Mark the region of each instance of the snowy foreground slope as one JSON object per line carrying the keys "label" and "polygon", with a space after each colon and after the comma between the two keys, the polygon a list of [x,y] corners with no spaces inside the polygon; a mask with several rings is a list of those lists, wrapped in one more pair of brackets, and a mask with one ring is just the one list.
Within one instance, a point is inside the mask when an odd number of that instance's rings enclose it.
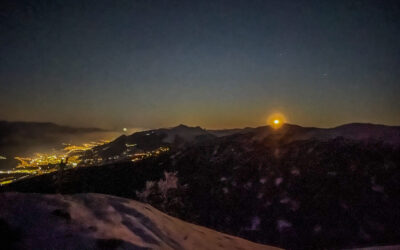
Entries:
{"label": "snowy foreground slope", "polygon": [[167,215],[148,205],[135,201],[107,195],[96,194],[58,195],[24,194],[20,193],[2,193],[0,197],[0,231],[1,235],[0,244],[7,249],[140,249],[272,249],[278,248],[257,244],[249,241],[185,222]]}

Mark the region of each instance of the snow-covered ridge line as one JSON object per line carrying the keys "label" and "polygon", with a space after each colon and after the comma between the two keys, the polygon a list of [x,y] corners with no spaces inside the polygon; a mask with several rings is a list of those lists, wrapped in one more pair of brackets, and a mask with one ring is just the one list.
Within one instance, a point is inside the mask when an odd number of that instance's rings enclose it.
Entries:
{"label": "snow-covered ridge line", "polygon": [[236,237],[225,234],[203,227],[188,223],[167,215],[148,205],[132,200],[106,195],[97,194],[51,195],[12,193],[2,193],[0,197],[0,227],[8,237],[2,243],[5,248],[30,249],[97,249],[101,248],[114,249],[279,249],[274,247],[258,244]]}

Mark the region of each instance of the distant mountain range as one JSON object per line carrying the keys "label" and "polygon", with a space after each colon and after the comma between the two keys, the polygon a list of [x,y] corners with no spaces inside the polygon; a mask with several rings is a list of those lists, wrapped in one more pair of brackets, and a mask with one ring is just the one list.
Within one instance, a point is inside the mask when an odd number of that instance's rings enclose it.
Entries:
{"label": "distant mountain range", "polygon": [[121,154],[132,145],[139,150],[152,150],[162,146],[171,148],[168,152],[136,162],[126,161],[102,166],[71,169],[66,172],[60,185],[54,174],[44,175],[9,184],[1,190],[8,191],[49,193],[83,193],[92,192],[116,195],[146,202],[166,213],[187,221],[264,244],[293,249],[345,248],[376,245],[399,244],[400,232],[398,226],[400,206],[400,166],[399,127],[368,124],[349,124],[330,129],[310,128],[287,124],[279,129],[274,129],[269,126],[229,130],[209,130],[181,125],[171,128],[145,131],[126,136],[122,136],[111,142],[93,149],[106,157]]}
{"label": "distant mountain range", "polygon": [[254,140],[262,140],[266,138],[272,138],[281,140],[287,142],[302,140],[328,140],[341,137],[345,139],[361,141],[366,142],[377,141],[392,145],[400,145],[400,126],[391,126],[357,123],[353,123],[327,129],[310,127],[303,127],[295,125],[287,124],[277,130],[269,126],[265,126],[254,128],[216,130],[208,130],[198,127],[192,127],[181,125],[175,127],[144,131],[135,133],[129,136],[123,135],[112,142],[108,144],[103,145],[98,148],[101,156],[105,158],[115,155],[119,155],[127,149],[128,145],[136,144],[138,149],[147,150],[152,150],[162,146],[169,146],[175,148],[183,147],[191,143],[212,140],[219,137],[224,137],[236,134],[249,135]]}
{"label": "distant mountain range", "polygon": [[[128,136],[124,137],[126,142],[133,143],[140,142],[140,139],[145,138],[151,141],[158,140],[159,144],[163,143],[178,146],[195,141],[227,136],[235,134],[253,134],[255,139],[263,139],[272,136],[290,141],[314,139],[319,140],[326,140],[341,137],[346,139],[368,141],[381,141],[388,144],[396,145],[400,144],[400,126],[390,126],[360,123],[353,123],[327,129],[311,127],[302,127],[297,125],[285,124],[280,129],[275,129],[269,126],[263,126],[254,128],[234,129],[212,130],[203,129],[199,127],[192,127],[181,125],[167,129],[161,129],[138,132]],[[143,140],[147,142],[148,140]]]}
{"label": "distant mountain range", "polygon": [[[253,135],[253,140],[259,140],[269,137],[274,137],[281,140],[290,141],[315,139],[316,140],[327,140],[342,137],[346,139],[365,141],[381,141],[387,144],[396,145],[400,145],[400,126],[389,126],[358,123],[353,123],[327,129],[308,127],[303,127],[295,125],[286,124],[278,130],[274,129],[269,126],[265,126],[254,128],[211,130],[204,129],[199,127],[192,127],[181,125],[175,127],[158,129],[138,132],[128,136],[122,135],[111,143],[103,145],[99,148],[103,157],[106,157],[122,153],[128,145],[136,144],[139,149],[147,150],[151,150],[161,146],[179,147],[183,147],[188,144],[236,134],[246,134]],[[53,123],[21,122],[14,122],[0,121],[0,155],[5,157],[27,152],[30,149],[34,149],[50,147],[65,141],[66,138],[86,134],[107,132],[106,130],[95,128],[77,128],[57,125]]]}
{"label": "distant mountain range", "polygon": [[66,126],[58,125],[53,123],[47,122],[18,122],[0,121],[0,137],[7,136],[14,134],[18,134],[26,136],[33,136],[47,134],[65,134],[80,133],[97,132],[106,131],[98,128],[78,128]]}

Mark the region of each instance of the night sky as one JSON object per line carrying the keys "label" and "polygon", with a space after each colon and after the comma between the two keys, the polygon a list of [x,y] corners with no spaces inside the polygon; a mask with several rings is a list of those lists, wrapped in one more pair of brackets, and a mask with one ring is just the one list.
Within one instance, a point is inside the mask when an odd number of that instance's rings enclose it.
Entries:
{"label": "night sky", "polygon": [[0,3],[0,120],[47,121],[76,126],[93,126],[112,129],[127,127],[156,128],[176,125],[181,123],[211,128],[225,128],[264,125],[270,113],[279,112],[285,115],[290,123],[307,126],[330,127],[351,122],[367,122],[394,125],[400,125],[400,1],[379,0],[373,1],[282,1],[214,1],[143,0],[137,1],[9,1]]}

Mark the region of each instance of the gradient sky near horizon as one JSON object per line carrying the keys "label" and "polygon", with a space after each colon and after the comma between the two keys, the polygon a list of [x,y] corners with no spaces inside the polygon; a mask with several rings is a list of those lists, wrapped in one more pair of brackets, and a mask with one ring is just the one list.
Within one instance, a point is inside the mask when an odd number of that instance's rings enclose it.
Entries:
{"label": "gradient sky near horizon", "polygon": [[92,126],[116,129],[126,127],[154,128],[177,125],[181,123],[211,128],[226,128],[263,125],[270,113],[282,112],[291,123],[307,126],[330,127],[349,122],[367,122],[394,125],[400,125],[400,1],[384,0],[366,1],[287,1],[283,0],[269,1],[256,0],[230,1],[209,0],[195,1],[163,0],[111,1],[18,1],[10,0],[0,2],[0,120],[47,121],[76,126]]}

